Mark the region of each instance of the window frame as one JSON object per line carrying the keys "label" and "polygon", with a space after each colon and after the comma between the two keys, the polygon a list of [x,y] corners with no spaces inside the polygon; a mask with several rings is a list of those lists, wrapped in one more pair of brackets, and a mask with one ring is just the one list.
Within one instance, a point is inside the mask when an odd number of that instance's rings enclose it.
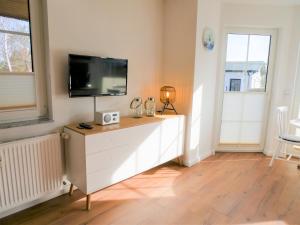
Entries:
{"label": "window frame", "polygon": [[43,24],[45,20],[43,16],[44,10],[44,6],[43,8],[44,1],[38,0],[28,0],[29,15],[30,29],[31,51],[32,63],[32,68],[33,72],[10,72],[8,73],[4,72],[0,72],[0,76],[5,74],[6,75],[23,75],[34,76],[35,84],[35,96],[36,100],[35,105],[21,106],[11,107],[0,109],[0,123],[6,123],[48,118],[48,102],[46,77],[45,48],[45,42]]}

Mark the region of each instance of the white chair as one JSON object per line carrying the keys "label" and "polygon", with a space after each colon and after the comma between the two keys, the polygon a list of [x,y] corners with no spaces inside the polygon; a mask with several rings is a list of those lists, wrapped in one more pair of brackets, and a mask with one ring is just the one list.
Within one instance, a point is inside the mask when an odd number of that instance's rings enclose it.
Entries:
{"label": "white chair", "polygon": [[[300,167],[299,162],[294,161],[290,161],[290,160],[295,154],[292,153],[288,154],[288,157],[286,157],[287,153],[286,150],[286,146],[289,145],[296,146],[300,146],[300,137],[298,136],[288,134],[288,109],[286,106],[282,106],[277,108],[277,119],[278,137],[276,138],[278,141],[278,145],[275,151],[273,151],[273,155],[271,160],[269,164],[270,168],[272,166],[275,159],[278,159],[292,162],[298,164],[298,169],[300,169]],[[283,155],[285,157],[279,157]],[[299,157],[299,153],[297,156]]]}

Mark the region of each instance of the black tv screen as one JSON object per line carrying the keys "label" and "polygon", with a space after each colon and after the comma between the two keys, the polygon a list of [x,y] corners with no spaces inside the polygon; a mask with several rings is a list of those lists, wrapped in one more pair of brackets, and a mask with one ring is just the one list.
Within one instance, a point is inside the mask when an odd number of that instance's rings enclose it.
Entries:
{"label": "black tv screen", "polygon": [[105,58],[90,56],[86,56],[70,54],[69,57],[69,96],[72,97],[102,96],[119,96],[127,94],[127,82],[128,60],[121,59]]}

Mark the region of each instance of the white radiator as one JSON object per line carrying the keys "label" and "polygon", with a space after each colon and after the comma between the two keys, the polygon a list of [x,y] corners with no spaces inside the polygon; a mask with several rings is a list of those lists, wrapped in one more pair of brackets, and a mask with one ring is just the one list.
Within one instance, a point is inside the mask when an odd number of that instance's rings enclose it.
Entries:
{"label": "white radiator", "polygon": [[48,193],[60,189],[62,185],[63,170],[62,167],[62,156],[60,134],[51,134],[49,135],[0,144],[0,212],[10,209],[39,198]]}

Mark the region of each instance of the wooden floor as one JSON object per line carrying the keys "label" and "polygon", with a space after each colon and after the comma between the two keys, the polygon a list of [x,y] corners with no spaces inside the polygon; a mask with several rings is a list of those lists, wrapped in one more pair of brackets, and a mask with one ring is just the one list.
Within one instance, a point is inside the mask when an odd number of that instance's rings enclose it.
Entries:
{"label": "wooden floor", "polygon": [[9,217],[0,220],[1,225],[7,224],[38,225],[51,224],[55,225],[98,224],[152,225],[179,224],[245,224],[249,225],[274,224],[286,225],[291,224],[300,224],[300,172],[295,165],[280,161],[276,161],[273,168],[268,168],[269,158],[257,153],[220,153],[202,162],[191,168],[180,167],[175,164],[171,163],[152,170],[96,193],[92,197],[92,210],[88,212],[84,210],[85,204],[85,197],[79,191],[75,191],[73,196],[64,195]]}

